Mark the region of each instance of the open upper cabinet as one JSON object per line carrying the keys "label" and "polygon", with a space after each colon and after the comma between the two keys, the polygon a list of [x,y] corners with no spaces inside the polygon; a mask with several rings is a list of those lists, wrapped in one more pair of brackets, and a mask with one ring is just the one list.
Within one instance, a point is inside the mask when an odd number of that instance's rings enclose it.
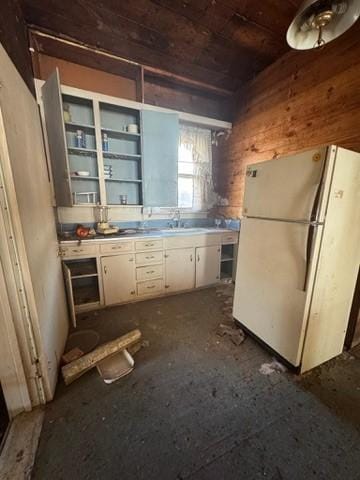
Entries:
{"label": "open upper cabinet", "polygon": [[177,170],[179,127],[179,119],[177,114],[131,108],[121,104],[121,100],[94,93],[61,86],[57,69],[42,86],[42,96],[55,193],[57,206],[94,205],[138,205],[172,207],[177,205]]}

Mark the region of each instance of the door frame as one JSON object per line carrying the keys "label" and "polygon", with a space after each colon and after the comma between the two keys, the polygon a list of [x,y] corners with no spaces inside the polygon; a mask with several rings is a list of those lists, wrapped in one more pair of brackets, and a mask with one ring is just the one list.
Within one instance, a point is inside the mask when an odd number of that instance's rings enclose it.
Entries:
{"label": "door frame", "polygon": [[45,404],[45,393],[43,381],[41,377],[37,342],[34,331],[32,311],[28,296],[27,287],[28,283],[32,279],[26,278],[27,272],[26,268],[27,262],[23,242],[21,224],[9,157],[2,113],[0,107],[0,304],[0,353],[5,356],[0,363],[0,378],[10,417],[12,418],[22,411],[30,411],[34,405]]}

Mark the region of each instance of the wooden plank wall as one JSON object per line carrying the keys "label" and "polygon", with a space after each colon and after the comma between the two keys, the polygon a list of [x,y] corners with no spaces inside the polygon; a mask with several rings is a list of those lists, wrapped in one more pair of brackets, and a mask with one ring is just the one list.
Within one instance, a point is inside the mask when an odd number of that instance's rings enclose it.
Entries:
{"label": "wooden plank wall", "polygon": [[34,69],[36,78],[46,80],[54,71],[58,67],[61,81],[65,85],[104,94],[119,97],[130,100],[136,100],[136,84],[135,80],[111,73],[106,72],[86,66],[43,54],[38,54],[34,63]]}
{"label": "wooden plank wall", "polygon": [[31,59],[29,52],[27,33],[20,2],[19,0],[2,0],[1,4],[0,27],[0,42],[13,62],[33,95],[35,95],[35,91],[32,70]]}
{"label": "wooden plank wall", "polygon": [[[87,90],[131,100],[142,101],[138,96],[139,79],[124,76],[117,72],[115,67],[116,61],[113,61],[114,69],[104,69],[110,65],[109,61],[105,66],[100,63],[96,66],[96,55],[90,56],[89,52],[81,50],[78,53],[77,62],[34,51],[32,58],[35,77],[46,80],[57,67],[59,68],[61,82],[66,85]],[[231,110],[229,104],[229,97],[221,97],[199,90],[195,90],[155,79],[146,77],[144,81],[144,102],[153,105],[225,120],[231,120]]]}
{"label": "wooden plank wall", "polygon": [[360,152],[360,20],[349,31],[319,51],[290,51],[264,71],[243,89],[239,93],[232,134],[227,142],[222,142],[214,156],[215,185],[218,193],[228,200],[229,205],[218,210],[226,216],[241,217],[245,168],[249,164],[308,149],[324,144],[334,143]]}

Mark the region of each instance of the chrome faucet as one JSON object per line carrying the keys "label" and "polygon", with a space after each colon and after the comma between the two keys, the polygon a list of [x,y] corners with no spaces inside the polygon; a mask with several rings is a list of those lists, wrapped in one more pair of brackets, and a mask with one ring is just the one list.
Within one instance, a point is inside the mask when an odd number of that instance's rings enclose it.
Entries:
{"label": "chrome faucet", "polygon": [[176,209],[174,212],[173,218],[172,219],[174,223],[175,228],[180,228],[181,226],[181,214],[180,209]]}

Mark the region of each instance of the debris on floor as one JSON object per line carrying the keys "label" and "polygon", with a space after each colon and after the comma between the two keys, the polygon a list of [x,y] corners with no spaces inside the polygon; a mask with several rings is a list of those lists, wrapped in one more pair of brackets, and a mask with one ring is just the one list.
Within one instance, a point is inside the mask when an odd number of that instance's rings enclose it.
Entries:
{"label": "debris on floor", "polygon": [[75,360],[76,360],[84,355],[85,351],[84,353],[80,348],[76,347],[72,349],[63,354],[61,358],[62,364],[66,364],[70,363]]}
{"label": "debris on floor", "polygon": [[234,345],[238,346],[242,344],[243,343],[245,339],[245,335],[244,331],[233,322],[232,322],[225,323],[220,323],[216,331],[217,335],[222,337],[224,336],[228,336]]}
{"label": "debris on floor", "polygon": [[133,358],[128,351],[125,349],[105,359],[97,364],[97,369],[100,375],[106,384],[110,384],[123,377],[129,374],[133,370],[135,362]]}
{"label": "debris on floor", "polygon": [[264,375],[270,375],[274,373],[283,373],[287,370],[285,366],[276,360],[274,360],[270,363],[266,363],[262,364],[259,370],[260,373]]}
{"label": "debris on floor", "polygon": [[62,367],[62,373],[65,384],[68,385],[78,378],[86,372],[94,367],[107,358],[139,343],[141,338],[141,334],[140,330],[136,329],[124,335],[97,347],[96,349],[69,363]]}

